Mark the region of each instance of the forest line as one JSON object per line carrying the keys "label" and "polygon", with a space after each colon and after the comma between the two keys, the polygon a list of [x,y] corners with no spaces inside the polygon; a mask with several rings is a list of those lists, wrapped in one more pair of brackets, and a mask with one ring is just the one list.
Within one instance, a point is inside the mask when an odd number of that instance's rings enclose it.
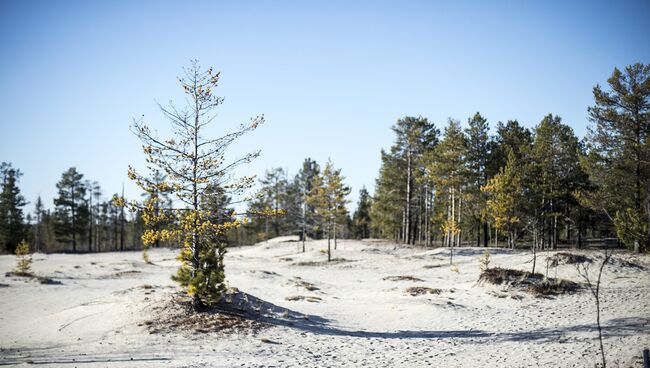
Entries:
{"label": "forest line", "polygon": [[[586,238],[611,238],[634,250],[646,251],[650,242],[650,147],[647,139],[650,122],[650,65],[633,64],[621,70],[615,68],[605,88],[598,85],[593,88],[594,104],[588,108],[589,133],[581,140],[558,115],[549,114],[530,130],[515,120],[497,123],[491,136],[488,120],[478,112],[468,119],[465,129],[458,120],[451,119],[442,127],[422,117],[403,117],[391,128],[395,135],[394,145],[381,152],[381,165],[373,195],[362,187],[355,212],[348,214],[346,197],[350,190],[345,184],[343,173],[329,160],[323,167],[308,157],[293,179],[281,168],[270,169],[259,180],[260,190],[249,202],[244,221],[226,232],[221,239],[230,244],[250,244],[275,236],[291,234],[318,239],[324,237],[385,238],[409,244],[453,246],[468,245],[483,246],[505,244],[510,247],[525,246],[535,249],[555,248],[559,245],[583,246]],[[140,249],[148,227],[175,220],[163,215],[172,208],[171,190],[146,191],[144,199],[161,218],[158,224],[153,225],[142,220],[143,210],[130,213],[117,203],[118,193],[105,200],[98,182],[87,180],[74,168],[65,171],[57,184],[58,194],[53,211],[45,210],[41,198],[36,198],[34,213],[23,214],[26,201],[19,190],[20,170],[3,162],[0,202],[0,238],[4,251],[12,252],[21,240],[26,239],[35,251],[98,251]],[[214,223],[225,223],[232,218],[234,201],[230,192],[216,182],[201,195],[200,206],[214,217]],[[149,177],[152,183],[165,183],[168,176],[158,173]],[[172,245],[171,239],[155,239],[154,246]]]}

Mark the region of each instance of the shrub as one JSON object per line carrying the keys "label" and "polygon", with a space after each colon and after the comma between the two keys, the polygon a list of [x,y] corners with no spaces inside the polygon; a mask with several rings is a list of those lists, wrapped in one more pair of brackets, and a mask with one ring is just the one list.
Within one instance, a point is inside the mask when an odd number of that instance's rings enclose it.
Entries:
{"label": "shrub", "polygon": [[480,258],[479,259],[480,271],[483,272],[490,267],[489,266],[489,265],[491,261],[491,257],[489,251],[487,250],[485,250],[482,257]]}
{"label": "shrub", "polygon": [[18,245],[15,251],[16,259],[17,261],[15,274],[21,276],[26,276],[31,275],[31,270],[32,258],[30,249],[28,243],[23,239]]}

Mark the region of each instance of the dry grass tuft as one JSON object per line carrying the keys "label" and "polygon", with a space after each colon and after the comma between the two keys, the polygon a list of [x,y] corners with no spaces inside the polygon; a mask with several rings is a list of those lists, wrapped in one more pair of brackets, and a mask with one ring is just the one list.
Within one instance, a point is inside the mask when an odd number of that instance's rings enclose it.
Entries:
{"label": "dry grass tuft", "polygon": [[291,265],[298,266],[325,266],[325,265],[341,263],[348,262],[352,262],[352,261],[342,258],[334,258],[330,261],[310,261],[296,262]]}
{"label": "dry grass tuft", "polygon": [[322,300],[320,297],[314,296],[294,295],[296,296],[290,296],[285,298],[285,300],[290,301],[297,301],[304,300],[310,302],[314,302],[316,303],[321,301]]}
{"label": "dry grass tuft", "polygon": [[548,258],[549,265],[552,267],[555,267],[559,265],[570,264],[592,263],[594,261],[588,257],[583,255],[565,252],[559,252]]}
{"label": "dry grass tuft", "polygon": [[42,276],[38,276],[30,272],[19,272],[11,271],[13,272],[8,272],[4,275],[7,277],[23,277],[33,279],[35,279],[42,284],[49,285],[60,285],[63,283],[62,282],[46,277]]}
{"label": "dry grass tuft", "polygon": [[299,277],[294,277],[293,280],[295,286],[298,287],[302,287],[309,291],[314,291],[321,290],[313,284],[304,280]]}
{"label": "dry grass tuft", "polygon": [[572,281],[559,279],[547,278],[542,275],[537,273],[533,274],[528,272],[517,270],[500,268],[489,268],[482,272],[479,278],[479,283],[486,282],[496,285],[505,285],[526,291],[536,296],[555,296],[575,292],[581,289],[579,284]]}
{"label": "dry grass tuft", "polygon": [[383,280],[388,281],[413,281],[420,282],[425,281],[421,279],[413,276],[407,275],[401,275],[399,276],[387,276],[383,278]]}
{"label": "dry grass tuft", "polygon": [[413,286],[413,287],[406,288],[405,293],[412,295],[410,296],[415,296],[427,294],[432,294],[437,295],[441,293],[442,291],[441,289],[425,287],[423,286]]}

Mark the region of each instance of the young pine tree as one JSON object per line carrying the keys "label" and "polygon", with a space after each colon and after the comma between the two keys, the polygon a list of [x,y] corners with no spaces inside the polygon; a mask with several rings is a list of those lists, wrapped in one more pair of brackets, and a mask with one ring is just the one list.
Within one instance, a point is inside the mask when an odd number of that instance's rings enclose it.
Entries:
{"label": "young pine tree", "polygon": [[307,202],[316,208],[316,213],[324,224],[328,240],[328,261],[331,261],[331,245],[330,241],[333,236],[336,245],[336,227],[345,217],[347,213],[345,206],[347,202],[346,197],[350,193],[350,188],[344,185],[343,181],[344,177],[341,174],[341,169],[335,169],[330,159],[328,161],[321,175],[316,176],[312,184],[312,188],[307,198]]}
{"label": "young pine tree", "polygon": [[[174,106],[166,107],[160,106],[162,113],[171,123],[174,136],[166,139],[157,137],[141,120],[135,122],[134,129],[143,144],[143,148],[148,164],[166,174],[166,179],[159,183],[153,183],[130,166],[128,176],[146,191],[170,192],[175,198],[175,206],[165,214],[165,227],[161,229],[149,227],[142,236],[143,243],[150,245],[159,240],[179,240],[183,246],[179,258],[182,264],[173,279],[181,284],[192,297],[192,307],[196,309],[219,300],[225,288],[225,279],[223,258],[226,252],[226,245],[218,240],[219,235],[239,226],[245,221],[234,217],[215,222],[213,213],[201,207],[202,197],[209,187],[219,186],[229,195],[240,194],[252,185],[254,179],[249,177],[233,178],[232,170],[242,164],[249,162],[258,156],[260,152],[254,152],[228,163],[224,157],[226,149],[241,136],[253,130],[264,121],[262,116],[254,117],[249,123],[243,124],[237,129],[218,138],[209,138],[204,135],[206,128],[215,118],[215,109],[223,102],[223,98],[215,95],[214,90],[218,85],[220,74],[212,69],[202,70],[197,61],[193,61],[179,80],[187,98],[187,105],[183,110]],[[132,207],[142,209],[145,223],[154,215],[154,206],[143,206],[131,202]]]}
{"label": "young pine tree", "polygon": [[499,230],[506,231],[508,235],[508,243],[509,247],[515,248],[516,230],[515,226],[521,221],[517,214],[518,206],[522,196],[523,191],[521,175],[518,163],[513,152],[510,152],[508,160],[504,167],[482,187],[482,191],[488,195],[486,204],[488,216],[492,219],[493,226]]}
{"label": "young pine tree", "polygon": [[16,269],[15,274],[19,276],[27,276],[31,275],[31,271],[32,257],[29,245],[24,239],[18,245],[15,250],[16,260]]}

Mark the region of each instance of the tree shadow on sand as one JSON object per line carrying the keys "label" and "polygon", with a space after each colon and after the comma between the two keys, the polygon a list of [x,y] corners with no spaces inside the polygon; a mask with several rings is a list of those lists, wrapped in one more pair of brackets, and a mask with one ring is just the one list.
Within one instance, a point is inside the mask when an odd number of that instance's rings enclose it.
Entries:
{"label": "tree shadow on sand", "polygon": [[[230,295],[229,303],[224,301],[216,308],[220,311],[225,311],[271,325],[282,326],[318,335],[345,337],[374,338],[385,339],[468,339],[468,342],[479,343],[488,338],[492,341],[533,341],[548,342],[555,341],[572,333],[595,332],[596,328],[595,324],[585,324],[553,328],[544,328],[527,331],[509,332],[491,332],[479,329],[457,330],[421,330],[375,331],[351,330],[335,326],[332,320],[320,316],[301,313],[260,299],[249,294],[238,292]],[[647,333],[650,322],[650,318],[640,317],[610,319],[604,327],[606,337],[619,337]]]}

